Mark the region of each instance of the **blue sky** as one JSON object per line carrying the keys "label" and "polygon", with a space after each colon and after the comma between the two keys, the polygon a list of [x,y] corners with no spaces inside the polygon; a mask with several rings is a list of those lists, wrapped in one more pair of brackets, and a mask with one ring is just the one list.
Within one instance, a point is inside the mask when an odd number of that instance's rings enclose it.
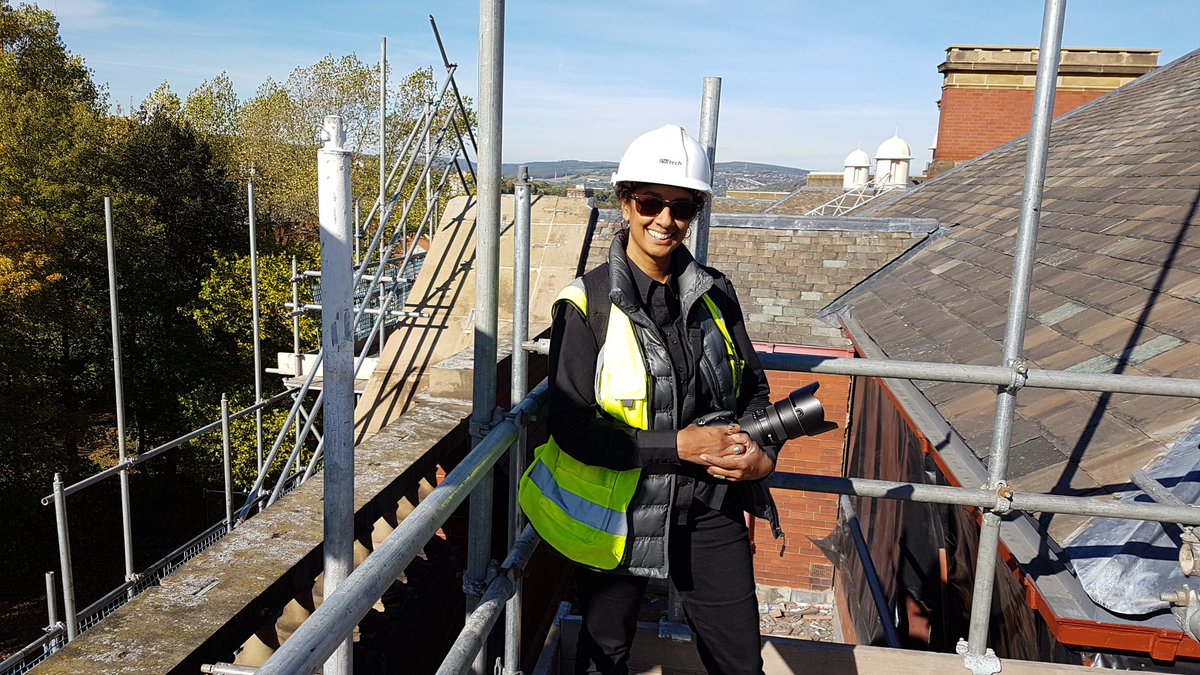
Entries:
{"label": "blue sky", "polygon": [[[839,170],[846,154],[860,146],[870,153],[895,130],[912,145],[915,170],[923,169],[936,128],[941,79],[936,70],[949,44],[1036,45],[1040,38],[1043,4],[1040,0],[908,0],[853,2],[782,0],[684,0],[581,2],[566,0],[511,0],[506,7],[506,64],[503,156],[506,162],[572,159],[615,161],[633,136],[670,121],[696,132],[703,77],[723,78],[717,161],[759,161],[817,170]],[[227,70],[241,96],[248,97],[268,75],[282,82],[294,67],[312,64],[326,54],[357,53],[364,62],[377,63],[380,36],[386,36],[394,73],[440,63],[426,16],[435,14],[451,59],[459,64],[459,88],[473,95],[478,65],[478,3],[464,0],[320,3],[300,0],[37,0],[38,5],[56,12],[67,48],[84,58],[98,82],[108,82],[111,103],[136,103],[165,79],[181,97],[203,81]],[[1063,46],[1161,48],[1160,65],[1200,47],[1200,2],[1189,0],[1072,0],[1067,6]]]}

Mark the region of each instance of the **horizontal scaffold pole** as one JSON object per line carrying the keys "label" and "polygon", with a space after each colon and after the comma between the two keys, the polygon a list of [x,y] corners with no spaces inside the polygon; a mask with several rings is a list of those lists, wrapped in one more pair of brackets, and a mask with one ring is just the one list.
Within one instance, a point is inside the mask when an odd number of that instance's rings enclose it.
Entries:
{"label": "horizontal scaffold pole", "polygon": [[1026,368],[1022,365],[1016,368],[875,359],[840,358],[778,353],[759,353],[764,369],[821,374],[880,377],[952,382],[987,385],[1060,389],[1200,398],[1200,380],[1191,379],[1104,374],[1088,374],[1063,371]]}
{"label": "horizontal scaffold pole", "polygon": [[785,489],[851,495],[983,508],[1000,512],[1019,511],[1034,513],[1056,513],[1180,524],[1193,526],[1200,525],[1200,509],[1188,505],[1175,506],[1153,503],[1117,501],[1110,498],[1068,496],[1017,492],[1006,486],[996,491],[926,484],[776,472],[768,480],[771,487]]}
{"label": "horizontal scaffold pole", "polygon": [[512,412],[511,416],[498,424],[442,482],[322,604],[272,656],[258,672],[262,675],[314,672],[318,668],[418,554],[445,521],[488,473],[517,437],[517,421],[537,414],[544,405],[548,386],[544,379]]}
{"label": "horizontal scaffold pole", "polygon": [[[221,429],[222,420],[217,420],[136,456],[64,488],[64,496],[69,496],[105,479],[118,474],[123,470],[135,466],[207,433]],[[265,408],[299,391],[299,388],[290,388],[267,399],[231,414],[229,420],[234,421],[254,412]],[[43,497],[41,501],[43,505],[50,505],[55,499],[54,493]]]}

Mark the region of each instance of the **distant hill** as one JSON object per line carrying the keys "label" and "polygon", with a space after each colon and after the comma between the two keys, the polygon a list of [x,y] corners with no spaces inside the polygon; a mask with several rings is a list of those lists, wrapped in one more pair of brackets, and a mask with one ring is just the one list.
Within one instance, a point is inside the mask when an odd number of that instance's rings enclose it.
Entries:
{"label": "distant hill", "polygon": [[[526,162],[531,179],[550,181],[561,180],[566,181],[578,176],[592,176],[604,173],[610,174],[617,169],[617,162],[570,160],[557,160],[559,161]],[[511,178],[515,177],[519,164],[506,164],[502,164],[502,177]]]}
{"label": "distant hill", "polygon": [[[767,186],[793,185],[798,186],[804,183],[809,170],[762,163],[733,161],[717,163],[715,186],[718,195],[729,189],[752,190]],[[526,162],[532,180],[568,185],[581,184],[591,187],[607,187],[610,183],[611,175],[617,168],[617,162],[568,160],[541,162]],[[515,178],[518,164],[503,164],[502,173],[505,178]]]}

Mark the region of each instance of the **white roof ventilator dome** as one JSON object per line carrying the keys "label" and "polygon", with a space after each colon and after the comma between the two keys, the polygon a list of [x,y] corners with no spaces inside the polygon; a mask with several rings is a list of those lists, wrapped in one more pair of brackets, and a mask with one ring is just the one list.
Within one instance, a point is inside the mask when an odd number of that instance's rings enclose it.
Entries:
{"label": "white roof ventilator dome", "polygon": [[876,160],[908,160],[912,159],[911,151],[909,145],[895,134],[894,136],[882,142],[878,148],[876,154]]}
{"label": "white roof ventilator dome", "polygon": [[864,150],[858,149],[848,154],[844,163],[844,167],[849,168],[870,167],[871,163],[870,158]]}

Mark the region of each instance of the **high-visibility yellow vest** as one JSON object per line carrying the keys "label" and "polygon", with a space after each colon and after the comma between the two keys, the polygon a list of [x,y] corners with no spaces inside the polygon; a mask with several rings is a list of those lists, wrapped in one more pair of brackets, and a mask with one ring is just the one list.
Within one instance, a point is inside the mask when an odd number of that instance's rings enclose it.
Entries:
{"label": "high-visibility yellow vest", "polygon": [[[572,561],[598,569],[609,570],[617,568],[624,557],[629,536],[627,512],[641,477],[641,469],[616,470],[588,465],[570,457],[552,438],[535,450],[535,457],[520,482],[519,502],[530,523],[545,541]],[[595,399],[605,414],[636,429],[645,430],[650,426],[650,384],[642,349],[629,318],[620,308],[613,306],[610,311],[605,340],[597,360],[595,386]],[[706,294],[701,297],[723,337],[735,392],[740,381],[742,364],[724,320],[715,303]],[[577,279],[560,293],[554,304],[566,301],[587,317],[587,295],[581,279]]]}

